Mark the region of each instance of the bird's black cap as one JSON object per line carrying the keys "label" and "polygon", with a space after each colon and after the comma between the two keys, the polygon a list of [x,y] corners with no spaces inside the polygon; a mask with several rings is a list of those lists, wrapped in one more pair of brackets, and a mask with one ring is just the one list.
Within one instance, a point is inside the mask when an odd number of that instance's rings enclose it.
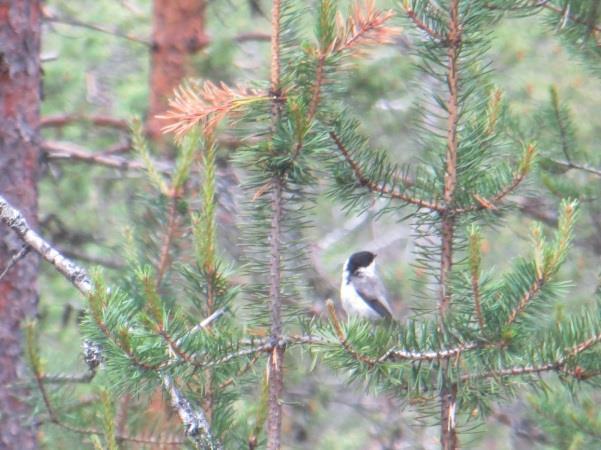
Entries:
{"label": "bird's black cap", "polygon": [[354,274],[358,269],[367,267],[372,263],[376,256],[375,254],[368,251],[362,251],[353,254],[349,257],[347,268],[350,273]]}

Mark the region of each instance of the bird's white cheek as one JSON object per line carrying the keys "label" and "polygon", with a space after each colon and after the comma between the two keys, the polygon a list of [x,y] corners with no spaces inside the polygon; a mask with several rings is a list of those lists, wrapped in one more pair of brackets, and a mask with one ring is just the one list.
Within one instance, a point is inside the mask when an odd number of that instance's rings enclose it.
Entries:
{"label": "bird's white cheek", "polygon": [[364,275],[368,277],[374,277],[376,276],[375,271],[375,261],[373,261],[373,262],[362,270]]}

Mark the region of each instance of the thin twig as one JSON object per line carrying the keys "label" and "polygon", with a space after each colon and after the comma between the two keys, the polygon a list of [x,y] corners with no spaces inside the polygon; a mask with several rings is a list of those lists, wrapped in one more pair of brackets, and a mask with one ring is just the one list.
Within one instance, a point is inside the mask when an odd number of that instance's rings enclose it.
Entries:
{"label": "thin twig", "polygon": [[80,261],[84,261],[92,264],[97,265],[108,268],[118,270],[122,269],[126,266],[121,260],[102,257],[83,253],[76,250],[70,249],[65,249],[63,248],[59,250],[63,256],[74,259]]}
{"label": "thin twig", "polygon": [[7,274],[17,263],[19,261],[24,257],[25,257],[30,250],[30,246],[23,246],[18,252],[12,255],[5,268],[0,275],[0,280],[2,280]]}
{"label": "thin twig", "polygon": [[585,164],[575,163],[570,160],[566,161],[556,160],[552,160],[553,163],[564,167],[570,169],[575,169],[590,173],[597,176],[601,177],[601,170],[590,166]]}
{"label": "thin twig", "polygon": [[94,369],[81,374],[75,375],[70,374],[50,375],[41,375],[42,382],[50,384],[59,384],[82,383],[88,383],[92,381],[96,374],[96,370]]}
{"label": "thin twig", "polygon": [[219,318],[225,313],[225,309],[223,308],[219,308],[201,322],[193,327],[189,332],[189,334],[193,334],[204,329],[210,325],[213,322]]}
{"label": "thin twig", "polygon": [[102,25],[94,24],[85,22],[72,18],[60,17],[48,15],[44,15],[44,19],[48,22],[56,23],[88,29],[107,34],[141,44],[149,48],[153,46],[150,41],[130,34],[121,32],[117,30],[108,28]]}
{"label": "thin twig", "polygon": [[258,32],[245,32],[237,34],[234,38],[234,41],[241,43],[248,42],[252,41],[259,42],[263,41],[270,42],[272,36],[268,33]]}
{"label": "thin twig", "polygon": [[555,88],[552,88],[552,99],[551,103],[553,108],[554,115],[556,120],[559,131],[560,137],[561,147],[565,157],[569,164],[571,164],[571,158],[569,152],[567,137],[567,131],[564,123],[561,116],[561,112],[559,103],[558,94]]}
{"label": "thin twig", "polygon": [[156,283],[157,289],[161,284],[161,282],[169,266],[170,260],[169,254],[172,241],[173,240],[177,230],[177,204],[179,200],[179,192],[171,192],[169,198],[168,215],[167,226],[161,243],[159,260],[156,271],[157,272]]}

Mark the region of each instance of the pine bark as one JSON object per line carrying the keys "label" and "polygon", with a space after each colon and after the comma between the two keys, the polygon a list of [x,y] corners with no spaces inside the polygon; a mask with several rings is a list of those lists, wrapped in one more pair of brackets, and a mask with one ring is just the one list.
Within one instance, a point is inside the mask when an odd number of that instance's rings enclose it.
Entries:
{"label": "pine bark", "polygon": [[[459,13],[459,0],[450,0],[450,15],[448,39],[448,68],[447,79],[449,91],[449,97],[447,103],[448,117],[446,163],[443,196],[447,210],[442,214],[441,235],[441,258],[439,312],[443,327],[445,317],[452,303],[452,294],[450,284],[450,278],[453,265],[453,245],[455,225],[455,217],[449,210],[453,208],[455,190],[457,182],[458,125],[459,117],[459,55],[461,44],[461,33]],[[443,373],[445,384],[440,393],[441,409],[441,446],[443,450],[454,450],[459,448],[459,444],[456,423],[456,400],[457,386],[449,382],[446,368]]]}
{"label": "pine bark", "polygon": [[[284,180],[278,176],[274,176],[272,180],[272,219],[270,233],[270,258],[269,291],[271,326],[271,338],[275,345],[268,362],[268,405],[267,430],[267,450],[277,450],[281,449],[282,433],[282,397],[284,389],[284,369],[283,371],[285,349],[280,343],[283,330],[282,317],[281,273],[282,245],[282,226],[284,202]],[[281,83],[280,44],[281,0],[274,0],[272,6],[271,63],[270,79],[271,93],[273,99],[271,108],[272,130],[274,134],[277,125],[281,118],[280,83]]]}
{"label": "pine bark", "polygon": [[[41,10],[39,0],[0,0],[0,192],[22,211],[31,225],[37,226],[37,186],[39,151],[40,59]],[[32,253],[28,253],[14,264],[0,281],[0,449],[19,449],[24,450],[36,448],[36,431],[30,416],[31,411],[25,400],[28,393],[26,389],[18,386],[18,381],[22,382],[25,370],[24,364],[21,359],[22,347],[20,327],[24,319],[35,315],[37,304],[36,278],[38,269],[38,258]],[[22,249],[23,245],[19,237],[6,227],[0,227],[0,271],[4,270],[11,258]]]}
{"label": "pine bark", "polygon": [[189,57],[204,48],[209,41],[204,28],[205,18],[206,0],[153,0],[153,23],[150,74],[150,94],[148,117],[146,126],[149,137],[154,140],[159,140],[161,136],[161,129],[165,123],[155,117],[166,111],[168,104],[168,98],[172,95],[174,90],[188,74]]}

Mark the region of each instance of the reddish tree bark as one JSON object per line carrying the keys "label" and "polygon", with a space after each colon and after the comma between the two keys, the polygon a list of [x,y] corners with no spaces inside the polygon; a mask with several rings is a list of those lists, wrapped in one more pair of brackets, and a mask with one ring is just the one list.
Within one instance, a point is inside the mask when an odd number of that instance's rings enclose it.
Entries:
{"label": "reddish tree bark", "polygon": [[156,115],[166,112],[167,107],[167,99],[173,94],[173,90],[178,86],[187,74],[189,56],[204,48],[208,43],[208,37],[205,33],[204,23],[206,0],[153,0],[153,19],[152,48],[150,72],[150,95],[147,128],[148,135],[155,141],[161,137],[161,128],[165,123],[156,119]]}
{"label": "reddish tree bark", "polygon": [[[40,54],[41,13],[39,0],[0,0],[0,192],[24,213],[30,224],[37,226],[37,186],[39,150]],[[24,400],[28,392],[14,384],[23,375],[24,365],[20,358],[22,352],[20,326],[24,318],[35,314],[37,305],[36,278],[38,267],[38,258],[30,253],[15,263],[0,281],[0,449],[31,449],[37,446],[29,408]],[[10,260],[23,246],[21,240],[5,226],[0,231],[0,272],[8,265]]]}

